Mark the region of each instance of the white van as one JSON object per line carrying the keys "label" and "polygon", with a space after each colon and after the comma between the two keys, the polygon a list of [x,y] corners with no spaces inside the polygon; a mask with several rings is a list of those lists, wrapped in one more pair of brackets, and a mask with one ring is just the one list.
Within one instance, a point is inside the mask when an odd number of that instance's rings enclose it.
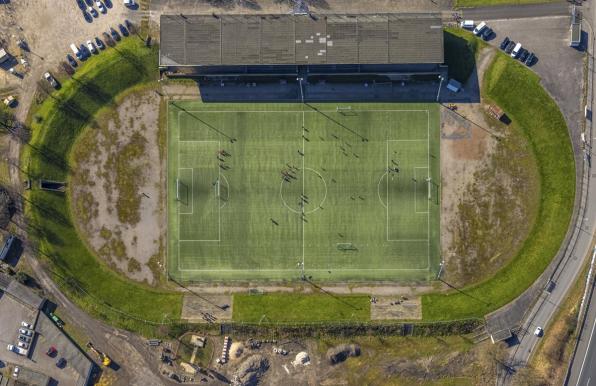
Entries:
{"label": "white van", "polygon": [[75,56],[79,59],[83,58],[81,53],[75,44],[71,44],[70,47]]}
{"label": "white van", "polygon": [[474,28],[473,33],[476,35],[480,35],[482,32],[487,26],[487,24],[483,21],[480,23]]}
{"label": "white van", "polygon": [[522,46],[522,44],[521,43],[517,43],[511,53],[511,57],[516,58],[517,58],[520,53]]}
{"label": "white van", "polygon": [[460,22],[460,27],[466,29],[470,30],[474,29],[475,25],[473,20],[464,20]]}

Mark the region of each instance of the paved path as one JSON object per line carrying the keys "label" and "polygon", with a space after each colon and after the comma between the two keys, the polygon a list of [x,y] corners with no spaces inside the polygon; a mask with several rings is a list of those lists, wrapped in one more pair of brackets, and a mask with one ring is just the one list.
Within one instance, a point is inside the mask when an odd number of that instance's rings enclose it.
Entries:
{"label": "paved path", "polygon": [[554,2],[556,3],[536,4],[530,4],[514,6],[501,6],[487,7],[467,8],[459,11],[460,15],[465,19],[471,19],[476,21],[485,20],[508,19],[533,18],[539,17],[569,15],[569,3],[565,2]]}

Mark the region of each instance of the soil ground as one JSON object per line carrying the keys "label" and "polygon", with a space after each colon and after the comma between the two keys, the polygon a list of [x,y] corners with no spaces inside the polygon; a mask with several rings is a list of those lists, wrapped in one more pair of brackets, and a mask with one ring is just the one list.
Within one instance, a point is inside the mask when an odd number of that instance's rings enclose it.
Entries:
{"label": "soil ground", "polygon": [[[73,151],[78,167],[71,184],[73,204],[79,229],[93,250],[111,265],[133,279],[154,284],[157,280],[150,266],[162,260],[165,229],[157,225],[165,222],[165,213],[162,202],[163,171],[165,162],[160,157],[158,141],[159,97],[153,89],[127,96],[111,115],[100,121],[100,128],[90,128],[83,136]],[[123,183],[123,179],[134,180],[134,184]],[[140,135],[145,140],[134,142]],[[134,174],[128,176],[129,169]]]}

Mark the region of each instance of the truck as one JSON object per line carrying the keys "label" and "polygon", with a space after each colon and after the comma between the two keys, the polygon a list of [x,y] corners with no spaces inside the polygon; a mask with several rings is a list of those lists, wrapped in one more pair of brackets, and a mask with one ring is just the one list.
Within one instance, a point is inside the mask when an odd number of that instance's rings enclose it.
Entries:
{"label": "truck", "polygon": [[26,356],[28,352],[27,350],[13,345],[12,344],[8,344],[6,349],[20,355]]}
{"label": "truck", "polygon": [[96,348],[92,343],[93,342],[88,342],[86,346],[95,354],[98,356],[103,366],[108,367],[111,365],[111,360],[108,355],[107,355]]}

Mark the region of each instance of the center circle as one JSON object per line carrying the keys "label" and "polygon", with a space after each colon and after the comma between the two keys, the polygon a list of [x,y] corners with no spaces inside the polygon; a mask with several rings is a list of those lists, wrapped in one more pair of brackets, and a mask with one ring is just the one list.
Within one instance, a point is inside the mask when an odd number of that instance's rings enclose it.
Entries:
{"label": "center circle", "polygon": [[312,213],[322,208],[327,196],[327,186],[324,177],[318,172],[310,168],[304,168],[304,170],[287,171],[287,177],[282,178],[280,190],[280,195],[283,205],[293,212],[300,214],[302,213],[307,214]]}

